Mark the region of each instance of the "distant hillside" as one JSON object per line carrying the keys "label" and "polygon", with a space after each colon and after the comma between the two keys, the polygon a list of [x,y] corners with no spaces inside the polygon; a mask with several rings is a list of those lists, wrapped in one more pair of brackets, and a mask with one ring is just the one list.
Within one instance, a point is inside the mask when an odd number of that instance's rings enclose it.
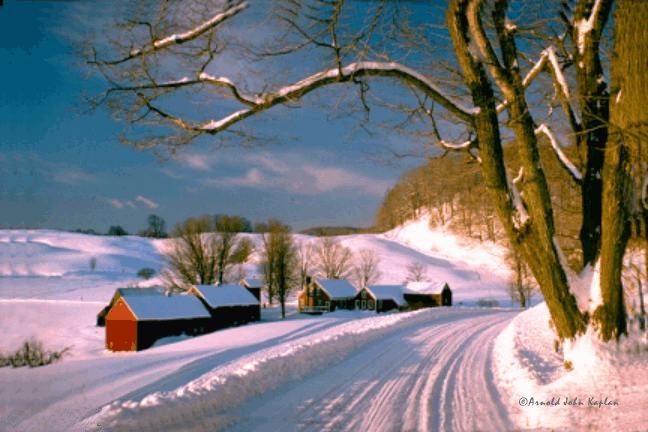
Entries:
{"label": "distant hillside", "polygon": [[[425,165],[407,171],[388,192],[378,210],[375,221],[376,229],[381,233],[418,218],[423,214],[429,214],[432,227],[443,226],[458,234],[482,241],[505,241],[499,221],[482,177],[478,163],[464,154],[449,154],[444,157],[429,160]],[[557,227],[557,238],[573,263],[580,261],[580,245],[578,239],[581,217],[580,213],[581,203],[579,187],[562,167],[549,144],[545,142],[540,145],[541,162],[549,181]],[[513,146],[507,146],[505,150],[506,162],[511,178],[516,177],[518,170],[517,155]],[[574,148],[563,149],[575,161],[579,161]]]}
{"label": "distant hillside", "polygon": [[335,236],[346,235],[359,234],[372,233],[376,231],[372,228],[365,228],[345,226],[323,226],[321,227],[314,227],[305,229],[299,232],[302,234],[321,237],[324,236]]}

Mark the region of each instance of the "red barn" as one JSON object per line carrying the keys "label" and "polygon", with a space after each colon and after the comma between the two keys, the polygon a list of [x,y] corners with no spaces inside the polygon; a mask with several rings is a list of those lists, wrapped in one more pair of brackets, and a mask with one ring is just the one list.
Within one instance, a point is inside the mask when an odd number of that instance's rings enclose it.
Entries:
{"label": "red barn", "polygon": [[105,321],[106,331],[106,348],[115,351],[133,351],[145,349],[151,346],[160,338],[184,334],[191,335],[201,334],[209,331],[211,323],[210,313],[196,297],[187,295],[167,296],[163,295],[159,296],[129,295],[122,294],[107,313]]}
{"label": "red barn", "polygon": [[101,327],[105,326],[105,320],[106,316],[112,307],[122,295],[137,296],[142,295],[151,296],[149,295],[164,296],[164,287],[156,287],[136,288],[130,287],[132,288],[118,288],[112,298],[108,305],[107,305],[98,313],[97,318],[97,326]]}

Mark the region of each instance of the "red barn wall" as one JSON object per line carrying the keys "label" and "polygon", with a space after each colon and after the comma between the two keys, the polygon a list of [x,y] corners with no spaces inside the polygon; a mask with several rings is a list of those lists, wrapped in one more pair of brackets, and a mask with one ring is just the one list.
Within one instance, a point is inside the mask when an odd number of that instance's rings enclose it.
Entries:
{"label": "red barn wall", "polygon": [[111,309],[106,317],[106,348],[115,351],[132,351],[137,349],[137,321],[135,317],[125,304],[123,300],[119,299],[115,305]]}

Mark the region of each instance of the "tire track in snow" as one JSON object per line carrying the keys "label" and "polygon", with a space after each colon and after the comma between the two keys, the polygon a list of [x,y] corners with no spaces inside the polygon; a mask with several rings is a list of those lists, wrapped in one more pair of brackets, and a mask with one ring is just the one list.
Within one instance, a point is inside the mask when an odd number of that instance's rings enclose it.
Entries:
{"label": "tire track in snow", "polygon": [[264,430],[343,431],[367,430],[380,431],[510,430],[512,426],[490,373],[492,344],[495,337],[512,317],[511,313],[494,313],[490,311],[453,311],[453,313],[432,316],[430,322],[416,322],[409,326],[397,329],[385,337],[357,350],[338,363],[298,382],[289,383],[268,394],[254,398],[228,413],[241,421],[231,426],[232,431]]}

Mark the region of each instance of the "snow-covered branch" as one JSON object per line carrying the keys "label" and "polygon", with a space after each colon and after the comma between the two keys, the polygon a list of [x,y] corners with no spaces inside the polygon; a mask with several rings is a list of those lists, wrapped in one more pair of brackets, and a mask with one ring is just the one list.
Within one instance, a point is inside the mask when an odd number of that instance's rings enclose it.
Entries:
{"label": "snow-covered branch", "polygon": [[119,59],[110,61],[104,61],[94,60],[89,63],[110,66],[127,62],[133,59],[147,55],[174,45],[178,45],[196,39],[208,31],[216,27],[226,20],[234,16],[248,7],[247,2],[238,0],[229,2],[226,9],[216,14],[209,19],[186,31],[181,33],[175,33],[162,38],[156,39],[139,48],[135,48],[131,49],[128,55]]}
{"label": "snow-covered branch", "polygon": [[225,77],[216,77],[201,71],[194,80],[186,77],[175,80],[163,82],[157,82],[133,86],[116,86],[108,90],[107,93],[122,92],[136,92],[144,90],[169,89],[188,87],[196,85],[208,84],[214,86],[227,88],[232,94],[236,100],[245,105],[254,106],[263,103],[262,99],[241,93],[234,83],[229,79]]}
{"label": "snow-covered branch", "polygon": [[586,39],[589,33],[593,30],[601,12],[602,8],[602,0],[596,0],[591,10],[589,17],[580,20],[574,24],[577,31],[578,38],[577,39],[578,50],[581,55],[583,55],[585,51]]}
{"label": "snow-covered branch", "polygon": [[[581,127],[571,103],[571,94],[567,80],[562,70],[554,47],[551,46],[542,51],[539,59],[530,69],[522,80],[522,84],[524,88],[529,87],[533,81],[538,77],[543,70],[548,69],[553,81],[563,110],[570,124],[570,126],[574,132],[580,131]],[[497,110],[498,114],[504,111],[509,103],[506,99],[497,105]]]}
{"label": "snow-covered branch", "polygon": [[543,134],[548,138],[554,151],[562,165],[576,182],[580,184],[583,180],[583,176],[576,166],[572,163],[562,150],[562,149],[554,135],[551,131],[546,124],[541,124],[535,131],[536,135]]}
{"label": "snow-covered branch", "polygon": [[340,83],[351,82],[360,77],[371,76],[392,77],[416,87],[463,122],[472,124],[474,116],[479,110],[467,107],[445,95],[432,80],[415,70],[401,64],[392,62],[354,62],[342,68],[334,68],[314,74],[296,83],[285,86],[273,92],[267,92],[254,97],[244,96],[228,78],[216,78],[204,73],[200,74],[196,80],[181,80],[168,83],[173,86],[182,86],[194,84],[199,81],[229,88],[238,100],[249,107],[239,110],[219,119],[215,119],[199,124],[175,123],[185,129],[197,132],[215,134],[255,114],[269,109],[277,105],[297,100],[316,89],[329,85]]}
{"label": "snow-covered branch", "polygon": [[512,203],[515,210],[512,216],[512,221],[515,228],[520,231],[529,223],[530,217],[522,200],[521,194],[517,185],[522,183],[524,179],[524,171],[521,167],[517,177],[509,182],[509,187],[512,197]]}
{"label": "snow-covered branch", "polygon": [[[528,88],[531,84],[537,77],[545,68],[547,63],[547,55],[546,51],[543,51],[539,59],[527,73],[522,80],[522,85],[524,89]],[[505,100],[498,104],[496,108],[498,114],[503,112],[509,104],[508,100]]]}
{"label": "snow-covered branch", "polygon": [[557,92],[564,112],[568,120],[573,131],[577,133],[580,129],[580,124],[571,105],[571,101],[570,90],[565,76],[560,65],[554,48],[550,46],[543,51],[543,55],[547,60],[547,64],[556,87]]}

